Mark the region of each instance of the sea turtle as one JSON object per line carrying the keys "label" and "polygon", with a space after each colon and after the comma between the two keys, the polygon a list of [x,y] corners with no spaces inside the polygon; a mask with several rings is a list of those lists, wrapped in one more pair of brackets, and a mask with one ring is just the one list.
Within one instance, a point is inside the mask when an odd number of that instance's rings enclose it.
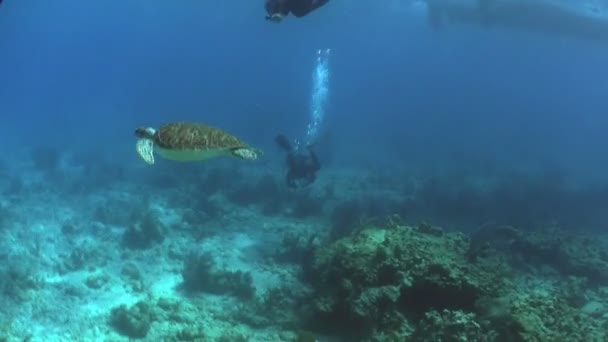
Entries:
{"label": "sea turtle", "polygon": [[236,137],[219,129],[203,124],[184,122],[177,122],[163,125],[157,129],[150,127],[140,127],[135,130],[135,134],[138,138],[136,148],[138,154],[147,164],[154,165],[154,152],[167,159],[177,161],[199,161],[223,155],[230,155],[248,160],[255,160],[261,155],[261,151],[248,146]]}

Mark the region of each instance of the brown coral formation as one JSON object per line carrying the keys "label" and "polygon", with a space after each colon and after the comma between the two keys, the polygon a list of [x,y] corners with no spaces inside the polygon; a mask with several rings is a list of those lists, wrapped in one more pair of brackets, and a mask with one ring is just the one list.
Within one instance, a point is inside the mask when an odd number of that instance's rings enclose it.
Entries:
{"label": "brown coral formation", "polygon": [[[552,340],[585,341],[606,340],[608,317],[593,316],[579,308],[587,302],[589,288],[582,286],[568,292],[559,274],[549,278],[540,277],[529,269],[525,270],[517,267],[522,258],[533,258],[544,249],[546,239],[555,239],[556,234],[547,235],[545,239],[529,236],[514,228],[500,228],[491,233],[487,232],[471,239],[460,233],[445,232],[429,225],[414,227],[393,223],[389,225],[368,227],[318,249],[307,275],[314,289],[314,297],[305,311],[310,327],[353,341],[547,341]],[[604,266],[587,247],[580,255],[573,252],[583,248],[573,241],[572,248],[550,244],[553,257],[558,250],[560,271],[572,275],[589,277],[583,284],[596,283],[604,278],[595,276]],[[575,302],[567,298],[579,298]]]}

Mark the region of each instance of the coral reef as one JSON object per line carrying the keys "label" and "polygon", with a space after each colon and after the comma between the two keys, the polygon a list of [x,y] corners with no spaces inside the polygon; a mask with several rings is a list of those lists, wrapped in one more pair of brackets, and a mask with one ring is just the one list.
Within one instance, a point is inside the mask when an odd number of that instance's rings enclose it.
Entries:
{"label": "coral reef", "polygon": [[42,283],[34,271],[34,270],[21,264],[16,263],[14,264],[8,264],[8,266],[0,271],[0,294],[18,302],[24,301],[28,299],[31,292],[39,289],[42,285]]}
{"label": "coral reef", "polygon": [[296,308],[304,296],[296,290],[286,286],[284,287],[268,289],[263,295],[257,297],[253,300],[238,305],[238,309],[234,312],[230,314],[230,319],[245,324],[252,327],[261,328],[272,326],[281,327],[291,329],[298,320]]}
{"label": "coral reef", "polygon": [[187,291],[196,292],[207,292],[217,294],[230,294],[242,299],[251,299],[255,294],[252,277],[250,272],[221,270],[217,269],[213,257],[210,253],[192,253],[186,258],[182,272],[183,286]]}
{"label": "coral reef", "polygon": [[510,317],[520,333],[516,336],[522,341],[606,341],[608,337],[608,316],[601,320],[595,319],[581,311],[567,304],[563,299],[553,296],[529,293],[517,296],[512,302],[511,313]]}
{"label": "coral reef", "polygon": [[[488,224],[479,229],[473,236],[473,244],[477,250],[482,246],[493,249],[497,252],[501,252],[507,255],[510,262],[513,266],[522,269],[540,268],[548,266],[565,276],[585,277],[593,285],[608,284],[608,254],[602,245],[590,238],[577,234],[569,234],[555,228],[538,230],[533,232],[526,232],[511,226],[499,226]],[[486,254],[492,252],[485,250]]]}
{"label": "coral reef", "polygon": [[141,301],[129,308],[124,305],[112,309],[109,320],[109,324],[121,334],[130,338],[137,339],[145,338],[149,331],[154,318],[152,308],[145,302]]}
{"label": "coral reef", "polygon": [[[562,286],[552,290],[554,295],[538,295],[528,287],[525,274],[518,274],[508,252],[480,253],[482,244],[459,233],[449,233],[427,224],[414,227],[404,225],[395,220],[390,220],[383,224],[370,224],[348,236],[317,249],[307,276],[314,290],[311,303],[301,311],[312,329],[335,334],[348,339],[358,338],[362,341],[395,340],[432,341],[552,341],[562,339],[570,341],[598,341],[607,339],[608,316],[598,321],[575,307],[587,303],[580,290],[584,286],[577,282],[568,293]],[[580,265],[592,265],[605,271],[604,265],[589,261],[589,254],[582,249],[583,256],[571,254],[552,262],[546,259],[546,265],[562,264],[570,274],[581,276]],[[520,248],[521,243],[510,243],[511,247],[531,257],[539,253],[537,248]],[[528,240],[514,229],[498,233],[507,236]],[[605,279],[590,275],[588,266],[582,268],[592,283]],[[598,312],[591,307],[589,312]],[[569,305],[565,298],[571,298]]]}
{"label": "coral reef", "polygon": [[[458,310],[473,311],[477,300],[486,296],[492,296],[501,291],[505,270],[497,264],[471,264],[466,261],[465,254],[468,248],[468,240],[461,234],[438,234],[434,229],[431,235],[427,227],[415,228],[396,224],[391,227],[364,229],[319,250],[315,258],[311,278],[317,291],[311,314],[314,319],[313,324],[328,328],[345,329],[349,327],[357,327],[353,334],[369,336],[393,330],[400,331],[408,322],[408,318],[419,320],[429,311]],[[326,326],[330,321],[332,326]]]}
{"label": "coral reef", "polygon": [[[63,183],[49,182],[53,173],[30,170],[19,174],[13,191],[10,178],[0,180],[0,232],[4,242],[0,258],[5,266],[0,272],[0,294],[5,305],[0,314],[0,339],[60,341],[70,340],[223,341],[466,341],[608,341],[608,252],[600,230],[591,234],[588,226],[568,232],[558,219],[544,226],[555,203],[577,204],[561,190],[547,193],[551,196],[566,196],[545,206],[539,203],[523,214],[535,219],[516,217],[529,190],[538,201],[545,201],[542,192],[548,185],[508,189],[509,182],[490,184],[414,183],[410,189],[403,189],[402,177],[394,177],[391,184],[384,175],[355,175],[325,170],[312,187],[290,191],[269,165],[238,168],[242,163],[159,164],[153,168],[132,169],[108,171],[111,179],[94,180],[106,167],[92,165],[73,171],[62,154],[56,173],[75,177]],[[577,216],[588,211],[581,206],[595,198],[602,205],[604,196],[600,188],[597,195],[582,194]],[[429,221],[411,227],[393,213],[407,213],[408,222]],[[467,234],[453,232],[467,222]],[[504,225],[514,217],[513,222],[526,221],[526,225]],[[133,176],[142,182],[134,184],[127,180]],[[107,320],[108,325],[99,327],[99,320]],[[503,198],[509,207],[500,208]]]}
{"label": "coral reef", "polygon": [[[445,309],[440,312],[433,310],[426,312],[424,316],[417,325],[415,332],[411,338],[414,341],[427,342],[440,341],[450,342],[469,341],[488,342],[496,340],[496,336],[489,334],[483,335],[481,325],[474,320],[478,319],[474,313],[468,313],[458,310],[454,311]],[[517,340],[508,340],[514,342]]]}
{"label": "coral reef", "polygon": [[123,235],[122,243],[128,248],[135,249],[145,249],[151,247],[153,244],[162,242],[164,239],[164,228],[162,224],[149,209],[143,214],[138,221],[128,226]]}
{"label": "coral reef", "polygon": [[286,231],[283,235],[279,245],[272,255],[275,260],[282,262],[291,263],[304,266],[309,265],[309,261],[313,258],[315,250],[320,246],[322,242],[326,240],[325,234],[314,232],[309,233],[296,231]]}

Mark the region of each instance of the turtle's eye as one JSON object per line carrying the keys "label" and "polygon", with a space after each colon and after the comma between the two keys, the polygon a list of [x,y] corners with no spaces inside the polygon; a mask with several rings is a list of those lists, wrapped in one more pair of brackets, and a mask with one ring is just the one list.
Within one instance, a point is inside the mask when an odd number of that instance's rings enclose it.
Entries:
{"label": "turtle's eye", "polygon": [[137,128],[134,133],[138,137],[143,137],[147,134],[146,133],[145,129],[141,128]]}

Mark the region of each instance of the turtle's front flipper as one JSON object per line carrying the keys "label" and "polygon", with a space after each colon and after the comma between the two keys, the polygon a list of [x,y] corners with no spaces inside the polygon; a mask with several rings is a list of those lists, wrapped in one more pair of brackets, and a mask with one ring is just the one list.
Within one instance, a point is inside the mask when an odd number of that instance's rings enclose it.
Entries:
{"label": "turtle's front flipper", "polygon": [[263,153],[259,150],[258,150],[250,148],[238,148],[231,151],[234,156],[244,159],[249,160],[255,160]]}
{"label": "turtle's front flipper", "polygon": [[145,138],[141,138],[143,139],[138,139],[136,143],[136,149],[138,154],[140,158],[150,165],[153,165],[155,161],[153,152],[154,144],[152,140]]}

